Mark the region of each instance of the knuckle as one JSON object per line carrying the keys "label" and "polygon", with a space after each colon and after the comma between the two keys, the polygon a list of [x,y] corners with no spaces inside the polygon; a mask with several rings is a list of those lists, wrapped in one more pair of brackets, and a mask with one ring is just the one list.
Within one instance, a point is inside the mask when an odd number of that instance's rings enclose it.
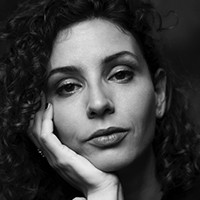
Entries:
{"label": "knuckle", "polygon": [[68,165],[70,164],[68,163],[67,162],[62,160],[63,159],[56,159],[56,160],[53,165],[54,170],[55,169],[64,170],[66,172],[71,172],[72,170],[72,166]]}
{"label": "knuckle", "polygon": [[45,135],[46,134],[44,134],[40,136],[40,139],[43,144],[47,144],[47,139]]}
{"label": "knuckle", "polygon": [[66,168],[68,168],[68,164],[64,161],[60,159],[57,159],[56,162],[56,167],[61,169]]}

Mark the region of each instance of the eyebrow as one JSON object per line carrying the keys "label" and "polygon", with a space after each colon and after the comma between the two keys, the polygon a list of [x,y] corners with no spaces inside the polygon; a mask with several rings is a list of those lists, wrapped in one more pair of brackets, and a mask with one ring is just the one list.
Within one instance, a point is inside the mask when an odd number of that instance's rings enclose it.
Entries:
{"label": "eyebrow", "polygon": [[82,72],[82,70],[74,66],[62,66],[64,67],[59,67],[52,70],[50,72],[47,78],[48,79],[53,75],[57,73],[70,73],[75,74],[76,73],[80,73],[81,70]]}
{"label": "eyebrow", "polygon": [[136,58],[134,59],[138,60],[138,56],[135,54],[129,51],[123,51],[119,52],[115,54],[108,56],[103,59],[103,63],[106,64],[111,62],[117,59],[118,58],[126,56],[130,56]]}
{"label": "eyebrow", "polygon": [[[75,74],[75,73],[77,74],[81,72],[83,70],[80,68],[78,68],[72,65],[68,66],[64,66],[56,68],[51,70],[47,78],[48,79],[53,75],[57,73],[70,73]],[[104,58],[102,63],[105,64],[107,64],[121,57],[128,56],[134,57],[137,61],[138,60],[138,56],[135,54],[129,51],[123,51],[116,53],[112,55],[110,55]]]}

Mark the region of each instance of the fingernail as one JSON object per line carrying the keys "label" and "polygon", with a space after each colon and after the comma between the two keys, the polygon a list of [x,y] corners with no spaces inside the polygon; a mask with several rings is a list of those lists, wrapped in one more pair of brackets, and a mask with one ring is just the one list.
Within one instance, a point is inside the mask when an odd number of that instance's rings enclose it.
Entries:
{"label": "fingernail", "polygon": [[50,103],[46,103],[45,107],[46,111],[50,106]]}

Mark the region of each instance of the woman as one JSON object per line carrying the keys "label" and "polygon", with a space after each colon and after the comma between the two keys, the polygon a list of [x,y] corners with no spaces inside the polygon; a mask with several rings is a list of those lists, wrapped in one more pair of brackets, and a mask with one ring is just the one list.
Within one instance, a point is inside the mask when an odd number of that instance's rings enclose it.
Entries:
{"label": "woman", "polygon": [[132,199],[140,200],[183,199],[182,195],[187,196],[189,188],[195,188],[194,183],[199,172],[198,163],[198,149],[199,141],[198,136],[186,115],[187,105],[182,90],[176,85],[172,87],[172,76],[164,65],[153,40],[150,36],[151,30],[149,20],[153,15],[153,10],[149,4],[139,4],[130,9],[127,3],[122,0],[63,0],[59,1],[51,0],[44,0],[37,3],[29,3],[22,5],[9,21],[2,35],[9,43],[8,51],[1,61],[1,91],[2,95],[1,104],[1,144],[0,167],[2,199],[71,199],[78,197],[94,200],[103,199],[113,200]]}

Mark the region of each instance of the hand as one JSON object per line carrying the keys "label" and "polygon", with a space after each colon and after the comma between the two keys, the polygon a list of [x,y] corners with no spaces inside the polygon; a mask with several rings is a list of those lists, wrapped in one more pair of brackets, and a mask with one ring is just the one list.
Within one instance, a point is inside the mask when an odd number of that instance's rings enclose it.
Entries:
{"label": "hand", "polygon": [[29,133],[30,137],[37,147],[42,150],[49,163],[61,176],[64,179],[76,188],[77,188],[83,192],[88,200],[95,200],[102,199],[102,195],[104,198],[104,200],[123,200],[122,189],[120,183],[118,179],[115,175],[103,172],[98,169],[84,157],[78,154],[69,148],[65,145],[63,145],[53,132],[53,107],[49,103],[47,109],[44,109],[44,104],[42,107],[36,114],[34,120],[30,126]]}

